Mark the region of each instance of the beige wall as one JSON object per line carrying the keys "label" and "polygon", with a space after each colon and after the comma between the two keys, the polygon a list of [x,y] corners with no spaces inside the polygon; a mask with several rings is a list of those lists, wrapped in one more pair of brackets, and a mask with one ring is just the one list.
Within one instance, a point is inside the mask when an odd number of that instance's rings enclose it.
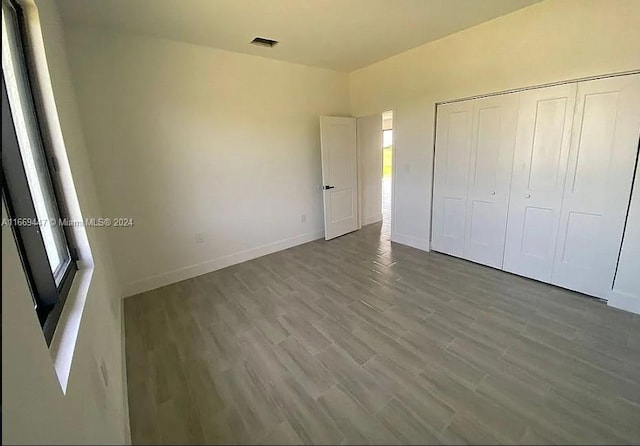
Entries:
{"label": "beige wall", "polygon": [[[2,442],[9,444],[52,444],[123,443],[127,440],[128,420],[123,371],[121,316],[121,291],[115,275],[104,232],[97,228],[90,228],[85,232],[93,257],[94,268],[85,302],[65,393],[63,393],[54,365],[53,352],[48,349],[36,316],[25,276],[10,228],[2,226]],[[71,174],[64,180],[74,182],[77,190],[77,204],[85,217],[101,215],[76,106],[74,94],[69,77],[63,30],[54,2],[49,0],[37,0],[45,49],[54,96],[67,155],[61,162],[61,170]],[[103,361],[109,378],[105,384],[99,367]],[[61,317],[61,324],[65,321],[70,304]]]}
{"label": "beige wall", "polygon": [[[107,215],[135,218],[134,228],[110,231],[110,239],[125,294],[135,294],[323,236],[319,122],[319,115],[349,115],[348,74],[189,44],[91,28],[67,28],[71,68],[102,205]],[[202,234],[203,243],[196,243],[196,234]]]}
{"label": "beige wall", "polygon": [[640,3],[636,0],[548,0],[397,55],[351,73],[350,84],[352,112],[358,116],[390,110],[394,104],[405,102],[424,103],[430,100],[434,102],[505,90],[640,68],[640,28],[637,24],[640,13]]}

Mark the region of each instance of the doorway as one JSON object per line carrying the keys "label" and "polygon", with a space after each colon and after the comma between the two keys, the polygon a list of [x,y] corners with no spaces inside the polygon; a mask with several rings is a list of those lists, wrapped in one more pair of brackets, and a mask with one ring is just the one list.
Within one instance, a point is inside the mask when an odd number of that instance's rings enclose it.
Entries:
{"label": "doorway", "polygon": [[383,222],[382,226],[383,232],[390,236],[392,200],[392,173],[393,151],[393,111],[387,111],[382,113],[382,156],[383,160],[382,165],[382,194],[382,206]]}

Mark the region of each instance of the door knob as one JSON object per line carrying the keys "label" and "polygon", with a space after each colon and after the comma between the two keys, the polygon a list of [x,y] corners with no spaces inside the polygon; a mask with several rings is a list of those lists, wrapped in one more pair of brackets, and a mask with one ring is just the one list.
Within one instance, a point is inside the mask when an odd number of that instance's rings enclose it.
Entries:
{"label": "door knob", "polygon": [[525,198],[530,198],[531,196],[531,194],[525,194]]}
{"label": "door knob", "polygon": [[323,190],[327,190],[335,188],[335,186],[331,186],[325,185],[324,187],[323,185]]}
{"label": "door knob", "polygon": [[492,191],[490,195],[494,196],[496,193],[495,191]]}

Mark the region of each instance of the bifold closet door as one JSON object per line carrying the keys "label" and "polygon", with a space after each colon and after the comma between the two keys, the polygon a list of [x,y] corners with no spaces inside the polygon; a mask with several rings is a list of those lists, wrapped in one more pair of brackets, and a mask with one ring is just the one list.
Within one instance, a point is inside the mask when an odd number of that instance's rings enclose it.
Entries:
{"label": "bifold closet door", "polygon": [[435,250],[498,268],[502,266],[517,118],[519,93],[514,93],[439,105],[437,115],[432,246]]}
{"label": "bifold closet door", "polygon": [[519,93],[513,93],[473,100],[473,118],[469,180],[467,203],[464,253],[462,257],[476,262],[498,268],[502,268],[514,149],[519,101]]}
{"label": "bifold closet door", "polygon": [[605,299],[612,287],[631,191],[640,135],[640,74],[579,82],[567,173],[551,283]]}
{"label": "bifold closet door", "polygon": [[471,146],[471,133],[473,121],[473,100],[453,103],[438,105],[437,110],[434,179],[432,229],[432,248],[437,251],[456,256],[462,256],[464,251],[466,220],[468,182]]}
{"label": "bifold closet door", "polygon": [[503,269],[521,275],[550,283],[552,273],[569,152],[572,121],[575,103],[577,84],[563,85],[529,90],[521,93],[511,189]]}

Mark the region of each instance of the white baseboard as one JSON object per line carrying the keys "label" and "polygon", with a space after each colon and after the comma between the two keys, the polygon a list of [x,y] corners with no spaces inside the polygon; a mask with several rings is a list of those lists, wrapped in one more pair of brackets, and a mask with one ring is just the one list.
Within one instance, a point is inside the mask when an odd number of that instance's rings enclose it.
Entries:
{"label": "white baseboard", "polygon": [[147,277],[124,285],[124,297],[130,296],[155,289],[227,267],[305,243],[313,241],[324,237],[324,232],[313,232],[274,242],[243,251],[227,255],[197,264],[192,265],[157,275]]}
{"label": "white baseboard", "polygon": [[397,243],[409,246],[418,249],[425,251],[430,251],[430,246],[429,241],[418,237],[402,234],[395,233],[397,234],[392,234],[391,241]]}
{"label": "white baseboard", "polygon": [[383,217],[383,215],[381,214],[379,215],[372,216],[365,218],[363,218],[362,225],[363,226],[364,226],[382,221]]}
{"label": "white baseboard", "polygon": [[633,313],[640,314],[640,296],[635,296],[631,294],[618,291],[612,290],[607,301],[607,305]]}

